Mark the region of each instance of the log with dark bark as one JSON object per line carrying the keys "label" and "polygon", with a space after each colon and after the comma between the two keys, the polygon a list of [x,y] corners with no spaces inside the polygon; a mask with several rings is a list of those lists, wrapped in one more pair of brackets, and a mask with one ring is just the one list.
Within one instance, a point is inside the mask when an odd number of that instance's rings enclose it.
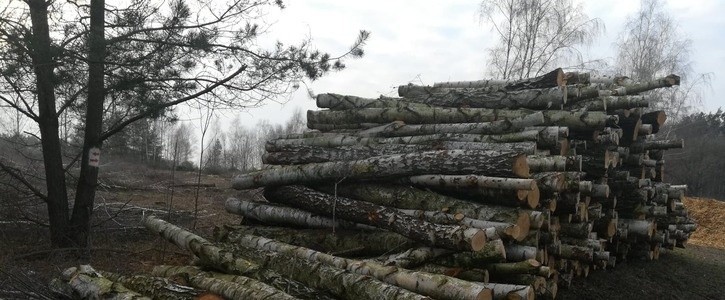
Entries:
{"label": "log with dark bark", "polygon": [[230,213],[235,214],[261,222],[272,225],[283,225],[307,228],[328,228],[351,229],[370,229],[370,227],[352,222],[348,222],[343,220],[335,220],[310,213],[304,210],[290,207],[282,206],[267,202],[260,202],[245,200],[234,198],[228,198],[225,203],[225,210]]}
{"label": "log with dark bark", "polygon": [[407,107],[412,106],[429,107],[429,105],[416,103],[410,101],[402,98],[391,98],[382,96],[375,99],[365,98],[354,96],[329,93],[324,93],[316,95],[316,103],[318,108],[328,108],[332,110],[358,109],[365,108],[384,108]]}
{"label": "log with dark bark", "polygon": [[380,156],[362,160],[319,163],[296,166],[286,166],[252,172],[235,177],[232,183],[234,189],[247,189],[265,186],[299,184],[303,184],[333,180],[348,179],[376,179],[394,176],[406,176],[428,174],[476,174],[496,176],[528,177],[528,168],[525,155],[514,152],[479,151],[475,150],[443,150],[408,154]]}
{"label": "log with dark bark", "polygon": [[449,107],[470,107],[500,109],[504,108],[509,109],[525,108],[532,109],[559,109],[566,101],[566,94],[560,87],[548,88],[508,91],[490,87],[480,88],[452,88],[406,85],[398,87],[398,94],[406,99],[415,102],[438,106]]}
{"label": "log with dark bark", "polygon": [[234,243],[242,236],[248,234],[262,236],[286,243],[304,247],[327,253],[343,253],[347,256],[363,255],[367,256],[387,254],[394,249],[402,249],[415,246],[417,243],[399,234],[387,231],[377,230],[348,230],[337,228],[333,231],[332,229],[301,229],[285,227],[245,226],[225,226],[215,230],[215,240],[227,243]]}
{"label": "log with dark bark", "polygon": [[426,187],[449,188],[486,188],[495,189],[518,190],[525,190],[530,191],[536,189],[536,181],[531,179],[509,178],[474,175],[419,175],[409,177],[401,180],[407,183]]}
{"label": "log with dark bark", "polygon": [[435,83],[433,87],[450,88],[474,88],[497,87],[501,89],[510,91],[517,90],[557,87],[561,86],[565,83],[566,77],[560,67],[554,70],[537,77],[521,79],[519,80],[497,80],[493,79],[489,80],[467,81],[441,82]]}
{"label": "log with dark bark", "polygon": [[[381,109],[377,108],[336,111],[307,111],[308,128],[317,129],[317,124],[349,124],[372,123],[388,123],[396,121],[401,121],[407,124],[469,123],[488,122],[511,118],[517,118],[532,114],[536,111],[524,109],[513,110],[477,108],[441,108],[436,107],[428,109],[410,108],[395,108]],[[610,119],[604,112],[547,110],[543,112],[545,120],[544,125],[566,126],[572,129],[602,129]]]}
{"label": "log with dark bark", "polygon": [[285,186],[274,188],[265,188],[265,197],[270,201],[304,208],[311,211],[328,216],[332,216],[381,228],[395,232],[425,244],[455,250],[467,250],[480,251],[486,243],[486,233],[479,229],[465,228],[460,226],[442,225],[418,220],[414,217],[400,212],[396,209],[356,200],[325,194],[303,186]]}
{"label": "log with dark bark", "polygon": [[[530,218],[527,212],[515,208],[490,205],[484,205],[462,200],[432,192],[411,187],[386,184],[339,184],[336,189],[332,186],[319,186],[315,188],[327,192],[343,196],[384,206],[406,209],[415,209],[427,211],[442,211],[452,214],[461,214],[469,218],[489,221],[491,226],[497,228],[499,236],[520,239],[527,235],[530,224]],[[512,225],[518,226],[512,229]]]}
{"label": "log with dark bark", "polygon": [[383,137],[404,136],[425,135],[445,133],[485,134],[500,134],[520,131],[526,127],[542,125],[546,121],[542,112],[534,112],[531,114],[518,117],[488,122],[470,123],[436,124],[407,124],[398,121],[361,131],[355,134],[362,136],[374,136]]}

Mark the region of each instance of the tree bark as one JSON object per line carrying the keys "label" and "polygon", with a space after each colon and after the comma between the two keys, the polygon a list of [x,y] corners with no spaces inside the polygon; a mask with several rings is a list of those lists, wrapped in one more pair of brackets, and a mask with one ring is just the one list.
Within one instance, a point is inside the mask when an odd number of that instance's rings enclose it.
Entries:
{"label": "tree bark", "polygon": [[520,131],[527,127],[542,125],[545,121],[543,112],[535,112],[524,116],[488,122],[470,123],[434,124],[415,124],[411,125],[400,122],[394,122],[358,132],[357,135],[364,136],[378,136],[383,137],[425,135],[447,133],[472,134],[484,134],[488,135],[497,134],[501,134]]}
{"label": "tree bark", "polygon": [[559,87],[565,84],[566,76],[560,67],[554,70],[537,77],[520,79],[521,80],[498,80],[492,79],[488,80],[468,81],[440,82],[434,84],[434,87],[447,88],[477,88],[494,87],[509,91],[542,88]]}
{"label": "tree bark", "polygon": [[485,286],[493,290],[493,299],[500,300],[516,299],[531,300],[535,300],[535,293],[533,289],[530,285],[518,285],[495,283],[489,283],[484,285]]}
{"label": "tree bark", "polygon": [[487,188],[496,189],[519,190],[526,190],[528,191],[536,189],[536,181],[531,179],[508,178],[473,175],[419,175],[417,176],[412,176],[403,180],[407,183],[429,187],[441,187],[464,188]]}
{"label": "tree bark", "polygon": [[[431,261],[437,258],[454,253],[452,250],[438,248],[424,247],[418,247],[414,248],[411,248],[403,252],[376,258],[375,261],[381,262],[383,264],[389,266],[395,266],[410,269],[415,268],[429,261]],[[503,247],[503,243],[499,240],[495,240],[487,243],[486,247],[490,248],[499,244]]]}
{"label": "tree bark", "polygon": [[612,113],[616,110],[621,109],[644,108],[649,106],[649,104],[652,100],[650,96],[642,95],[637,95],[635,96],[604,96],[589,100],[577,102],[567,106],[567,108],[572,110],[585,109],[592,111],[604,111]]}
{"label": "tree bark", "polygon": [[495,176],[527,177],[529,174],[525,156],[514,152],[505,152],[466,150],[444,150],[407,154],[380,156],[362,160],[319,163],[296,166],[287,166],[257,171],[241,175],[233,179],[232,186],[236,189],[246,189],[276,185],[305,184],[328,180],[351,179],[376,179],[395,176],[405,176],[440,173],[445,174],[477,174]]}
{"label": "tree bark", "polygon": [[416,268],[417,272],[418,271],[436,274],[440,274],[453,277],[467,281],[470,281],[484,283],[488,283],[488,273],[486,270],[474,268],[454,268],[448,267],[432,264],[426,264]]}
{"label": "tree bark", "polygon": [[340,255],[349,256],[360,254],[367,256],[382,255],[391,251],[415,246],[417,243],[397,233],[377,230],[367,230],[363,231],[355,230],[336,229],[333,233],[332,229],[300,229],[284,227],[238,226],[226,226],[217,236],[217,241],[228,243],[234,243],[246,234],[262,236],[282,242],[336,255]]}
{"label": "tree bark", "polygon": [[417,272],[392,266],[386,266],[370,261],[360,261],[338,257],[305,248],[289,245],[265,238],[247,235],[237,242],[243,246],[256,249],[276,252],[306,260],[319,262],[365,276],[370,276],[386,283],[404,288],[410,291],[435,298],[452,300],[459,299],[484,299],[490,296],[491,291],[487,290],[481,286],[476,284],[446,276],[432,274],[424,272]]}
{"label": "tree bark", "polygon": [[630,147],[630,153],[643,153],[648,150],[659,150],[676,149],[680,149],[684,147],[684,139],[674,140],[651,140],[637,141],[633,143]]}
{"label": "tree bark", "polygon": [[51,44],[48,20],[48,1],[28,1],[32,27],[32,38],[33,48],[31,53],[37,89],[38,113],[38,126],[40,133],[47,194],[46,202],[48,211],[51,243],[55,247],[73,247],[76,239],[70,227],[70,222],[68,204],[68,197],[59,134],[59,127],[56,109],[56,98],[54,90],[54,77],[53,72],[55,64],[51,50]]}
{"label": "tree bark", "polygon": [[630,80],[624,80],[617,85],[603,84],[594,84],[577,88],[567,89],[568,99],[571,103],[602,96],[614,96],[635,95],[647,91],[665,87],[669,87],[680,84],[680,77],[676,75],[672,74],[665,77],[656,79],[648,82],[633,82]]}
{"label": "tree bark", "polygon": [[581,171],[582,165],[582,157],[579,155],[564,156],[560,155],[551,155],[547,156],[535,155],[527,156],[527,162],[531,172],[548,172],[557,171],[561,172],[564,171]]}
{"label": "tree bark", "polygon": [[332,93],[324,93],[316,96],[316,103],[318,108],[328,108],[332,110],[358,109],[367,108],[391,108],[415,106],[422,107],[430,107],[429,105],[412,102],[402,98],[392,98],[382,97],[375,99],[364,98],[355,96],[334,94]]}
{"label": "tree bark", "polygon": [[510,109],[524,108],[533,109],[559,109],[566,101],[566,93],[560,87],[509,91],[491,87],[481,88],[452,88],[406,85],[398,87],[398,95],[412,101],[432,105],[447,107],[470,107],[499,109],[503,108]]}
{"label": "tree bark", "polygon": [[369,225],[399,233],[416,241],[429,245],[455,250],[481,251],[486,242],[486,235],[482,230],[457,226],[441,225],[418,220],[414,217],[400,212],[395,209],[342,197],[337,197],[323,193],[301,186],[285,186],[265,189],[265,198],[273,202],[286,204],[304,208],[317,213],[329,216],[335,215],[340,218]]}
{"label": "tree bark", "polygon": [[[467,217],[491,222],[491,227],[496,227],[499,235],[516,239],[524,238],[528,232],[530,221],[528,213],[514,208],[489,205],[483,205],[470,202],[411,187],[381,184],[340,184],[336,190],[338,195],[386,206],[404,209],[415,209],[427,211],[441,211],[453,214],[461,214]],[[316,188],[329,193],[335,193],[334,187],[326,186],[320,186]],[[515,224],[519,228],[510,228]],[[519,232],[518,237],[515,232]]]}
{"label": "tree bark", "polygon": [[[83,248],[88,247],[90,235],[91,218],[98,179],[98,167],[100,151],[102,144],[101,135],[103,131],[103,105],[105,97],[104,79],[105,41],[104,29],[105,25],[105,0],[95,0],[90,2],[90,29],[88,42],[89,46],[88,92],[87,96],[83,145],[78,182],[72,216],[70,221],[72,230],[74,234],[73,238],[76,245]],[[97,152],[95,156],[92,152]]]}
{"label": "tree bark", "polygon": [[[142,275],[126,276],[114,273],[104,271],[100,271],[100,274],[111,281],[119,283],[135,291],[148,296],[154,299],[186,299],[190,300],[195,299],[204,293],[203,290],[208,290],[207,288],[196,286],[203,291],[189,286],[183,285],[173,282],[166,278],[146,276]],[[211,291],[217,293],[219,291]]]}
{"label": "tree bark", "polygon": [[[332,148],[322,148],[314,146],[304,145],[286,145],[266,144],[266,151],[271,152],[300,152],[300,161],[320,162],[338,160],[350,160],[349,157],[370,157],[391,154],[400,154],[425,151],[442,150],[479,150],[502,151],[513,151],[525,154],[534,154],[536,150],[536,142],[502,143],[491,143],[457,142],[437,141],[431,144],[380,144],[340,146]],[[275,157],[282,157],[291,156],[290,160],[298,157],[292,153],[286,153]]]}
{"label": "tree bark", "polygon": [[[257,299],[261,300],[270,299],[290,300],[299,298],[294,297],[278,289],[259,281],[244,276],[230,275],[211,272],[205,272],[196,267],[188,266],[154,266],[152,273],[157,276],[183,278],[188,284],[200,289],[203,289],[222,296],[227,299]],[[193,299],[204,299],[203,297]]]}
{"label": "tree bark", "polygon": [[531,259],[536,259],[539,250],[534,247],[524,246],[516,244],[510,244],[505,247],[507,261],[511,262],[515,262],[524,261]]}
{"label": "tree bark", "polygon": [[[317,124],[335,124],[388,123],[396,121],[401,121],[407,124],[469,123],[490,122],[503,119],[518,118],[534,113],[535,111],[525,109],[509,110],[505,109],[467,108],[433,108],[423,109],[411,107],[407,108],[391,108],[385,109],[377,108],[336,111],[307,111],[308,127],[315,130]],[[574,112],[558,110],[543,111],[545,121],[544,125],[566,126],[572,129],[602,129],[610,118],[603,112],[594,112],[580,111]]]}
{"label": "tree bark", "polygon": [[482,251],[474,252],[458,252],[448,255],[439,257],[430,262],[432,263],[450,267],[454,267],[477,268],[485,264],[505,262],[507,259],[504,244],[501,240],[495,240],[488,243],[487,244]]}
{"label": "tree bark", "polygon": [[[143,222],[145,227],[176,245],[191,252],[205,263],[211,265],[216,269],[228,274],[248,276],[266,283],[295,297],[307,299],[330,298],[316,289],[308,281],[304,284],[296,280],[283,277],[277,272],[281,270],[284,275],[287,269],[278,269],[242,258],[229,251],[220,248],[199,236],[152,216],[147,216]],[[314,266],[307,265],[305,270],[306,274],[314,274],[309,270],[315,270]],[[328,288],[321,287],[324,291]],[[296,272],[303,272],[301,269]]]}
{"label": "tree bark", "polygon": [[225,210],[230,213],[240,215],[246,218],[250,218],[268,224],[288,226],[299,226],[309,228],[328,228],[351,229],[371,229],[370,227],[352,222],[341,220],[335,220],[320,216],[301,209],[277,205],[270,203],[259,202],[230,198],[225,201]]}
{"label": "tree bark", "polygon": [[62,279],[67,282],[75,292],[74,294],[83,299],[98,299],[149,300],[151,299],[131,290],[119,283],[114,282],[104,277],[93,269],[90,265],[82,265],[78,267],[71,267],[62,272]]}

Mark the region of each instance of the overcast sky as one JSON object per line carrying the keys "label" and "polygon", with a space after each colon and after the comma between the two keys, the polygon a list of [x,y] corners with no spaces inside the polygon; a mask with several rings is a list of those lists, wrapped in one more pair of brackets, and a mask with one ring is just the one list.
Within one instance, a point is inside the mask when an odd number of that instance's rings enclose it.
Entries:
{"label": "overcast sky", "polygon": [[[405,83],[430,84],[440,81],[481,79],[486,77],[486,49],[496,42],[489,25],[480,23],[477,11],[480,1],[472,0],[441,1],[435,0],[402,1],[398,0],[342,1],[338,0],[287,0],[285,10],[270,13],[268,19],[275,22],[271,27],[269,36],[288,42],[294,42],[311,35],[316,48],[334,54],[346,51],[360,29],[370,30],[371,36],[365,48],[366,54],[362,59],[347,61],[347,68],[341,72],[333,73],[308,86],[315,93],[329,92],[375,98],[380,95],[397,96],[395,88]],[[725,71],[725,19],[721,16],[725,8],[725,0],[669,0],[666,7],[679,23],[683,34],[693,41],[694,72],[713,74],[712,89],[706,91],[704,102],[700,109],[710,111],[725,106]],[[584,51],[586,58],[611,60],[614,54],[614,43],[621,32],[625,18],[639,8],[639,1],[623,0],[585,1],[585,11],[591,17],[601,18],[607,30],[594,45]],[[286,104],[270,103],[264,107],[238,113],[242,123],[251,127],[262,118],[277,123],[284,122],[295,108],[316,109],[314,102],[303,87],[294,94]],[[226,112],[224,116],[228,119],[238,112]]]}

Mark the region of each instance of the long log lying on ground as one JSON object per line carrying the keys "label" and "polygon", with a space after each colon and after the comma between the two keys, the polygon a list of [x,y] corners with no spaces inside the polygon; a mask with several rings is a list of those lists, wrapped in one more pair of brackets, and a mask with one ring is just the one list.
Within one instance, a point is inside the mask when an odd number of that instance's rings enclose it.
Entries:
{"label": "long log lying on ground", "polygon": [[480,285],[446,276],[432,274],[424,272],[417,272],[391,266],[386,266],[370,261],[361,261],[338,257],[305,248],[282,243],[262,237],[247,235],[238,240],[239,245],[251,248],[276,252],[297,257],[302,259],[320,262],[361,275],[370,276],[384,282],[407,289],[411,291],[438,299],[486,299],[491,297],[491,292]]}
{"label": "long log lying on ground", "polygon": [[447,133],[486,134],[500,134],[520,131],[527,127],[542,125],[546,121],[542,112],[535,112],[531,114],[519,117],[489,122],[469,123],[437,124],[406,124],[402,122],[394,122],[380,126],[361,131],[355,134],[361,136],[376,136],[383,137],[404,136],[425,135]]}
{"label": "long log lying on ground", "polygon": [[363,254],[367,256],[388,253],[392,250],[408,248],[416,245],[417,243],[399,234],[387,231],[377,230],[361,230],[327,229],[303,229],[283,227],[243,226],[225,226],[215,231],[215,240],[227,243],[233,243],[242,236],[248,234],[262,236],[286,243],[304,247],[327,253],[343,253],[347,255]]}
{"label": "long log lying on ground", "polygon": [[[462,214],[467,217],[491,222],[492,227],[496,228],[499,235],[520,240],[527,235],[530,224],[529,214],[524,211],[513,208],[478,204],[407,186],[401,186],[385,184],[341,184],[336,187],[330,186],[320,186],[316,188],[327,192],[384,206],[406,209],[418,209],[428,211],[442,211],[454,214]],[[516,224],[516,228],[511,227]]]}
{"label": "long log lying on ground", "polygon": [[94,270],[90,265],[82,265],[78,267],[71,267],[63,271],[61,278],[73,289],[74,295],[83,299],[122,299],[149,300],[151,299],[129,289],[123,285],[110,280]]}
{"label": "long log lying on ground", "polygon": [[265,188],[265,197],[270,201],[304,208],[314,212],[329,216],[335,215],[340,218],[381,228],[395,232],[425,244],[455,250],[469,250],[478,251],[482,249],[486,242],[486,235],[482,230],[457,226],[441,225],[418,220],[414,217],[400,212],[395,209],[342,197],[337,197],[302,186],[285,186],[274,188]]}
{"label": "long log lying on ground", "polygon": [[501,80],[491,79],[487,80],[467,81],[439,82],[435,83],[433,87],[450,88],[475,88],[494,87],[509,91],[540,88],[546,88],[562,86],[566,80],[566,76],[560,67],[537,77],[515,80]]}
{"label": "long log lying on ground", "polygon": [[479,174],[493,176],[527,177],[529,173],[525,155],[509,152],[480,151],[472,150],[441,150],[408,154],[380,156],[362,160],[320,163],[297,166],[287,166],[247,173],[234,178],[232,184],[234,189],[247,189],[266,186],[315,183],[328,180],[353,179],[366,179],[396,176],[406,176],[428,174]]}
{"label": "long log lying on ground", "polygon": [[307,211],[295,208],[277,205],[267,202],[258,202],[233,198],[228,198],[225,203],[225,210],[230,213],[238,215],[268,224],[277,225],[299,226],[309,228],[328,228],[351,229],[371,229],[371,227],[355,223],[342,220],[335,220],[317,215],[311,213]]}
{"label": "long log lying on ground", "polygon": [[[288,287],[271,285],[295,296],[300,296],[289,292],[302,288],[309,290],[307,295],[315,297],[312,288],[323,289],[335,296],[351,299],[426,299],[428,298],[375,280],[370,280],[357,274],[353,274],[318,263],[293,258],[282,255],[266,255],[258,253],[239,253],[248,254],[247,258],[254,259],[255,263],[234,256],[233,251],[227,251],[212,245],[202,238],[164,221],[148,216],[144,221],[144,225],[149,229],[177,245],[191,251],[206,263],[210,263],[228,273],[245,275],[251,272],[255,275],[262,273],[279,272],[296,281],[287,280]],[[278,275],[274,275],[278,279],[282,279]],[[303,281],[305,285],[297,284]],[[259,259],[260,255],[264,256]]]}
{"label": "long log lying on ground", "polygon": [[[191,300],[196,299],[203,294],[205,290],[222,295],[218,290],[214,290],[204,287],[196,286],[196,288],[176,283],[166,278],[141,275],[125,276],[118,274],[99,270],[100,274],[112,281],[117,282],[135,291],[155,299],[176,299],[180,300],[185,299]],[[298,299],[283,293],[279,293],[287,296],[287,298],[279,297],[279,299]],[[255,297],[258,299],[262,297]]]}
{"label": "long log lying on ground", "polygon": [[[214,272],[206,272],[195,266],[176,266],[160,265],[154,267],[151,273],[156,276],[168,277],[177,280],[181,279],[187,283],[201,289],[208,290],[223,296],[228,299],[299,299],[290,296],[279,290],[269,286],[261,285],[256,281],[244,276],[232,275]],[[197,298],[201,300],[206,298]]]}
{"label": "long log lying on ground", "polygon": [[[524,109],[513,110],[477,108],[435,108],[430,109],[410,108],[381,109],[375,108],[338,111],[307,111],[308,128],[315,129],[316,124],[378,123],[388,123],[396,121],[401,121],[407,124],[467,123],[488,122],[511,118],[517,118],[532,114],[536,111]],[[605,112],[601,112],[548,110],[543,112],[545,120],[544,125],[566,126],[572,129],[600,129],[604,127],[609,119]]]}
{"label": "long log lying on ground", "polygon": [[398,94],[406,99],[416,102],[432,105],[447,107],[470,107],[499,109],[503,108],[512,109],[520,108],[537,109],[553,109],[560,108],[566,101],[566,94],[562,89],[557,87],[551,88],[533,89],[514,91],[507,91],[494,88],[450,88],[407,85],[398,87]]}

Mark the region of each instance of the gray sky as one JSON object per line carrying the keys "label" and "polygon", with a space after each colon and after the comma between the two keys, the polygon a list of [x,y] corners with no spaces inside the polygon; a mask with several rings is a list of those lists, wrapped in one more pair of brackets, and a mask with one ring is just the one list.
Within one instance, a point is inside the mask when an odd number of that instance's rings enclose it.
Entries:
{"label": "gray sky", "polygon": [[[310,35],[316,48],[333,54],[345,52],[361,28],[373,33],[365,48],[366,54],[361,60],[348,60],[346,70],[328,75],[308,86],[315,93],[331,92],[367,97],[376,97],[380,95],[396,96],[396,86],[412,82],[418,84],[431,84],[438,81],[482,79],[486,77],[486,48],[495,43],[490,26],[479,22],[477,11],[480,1],[470,0],[439,1],[433,0],[406,1],[394,0],[344,1],[338,0],[298,0],[286,2],[287,8],[279,12],[271,12],[268,17],[275,23],[271,26],[269,36],[284,41],[293,42]],[[725,101],[720,96],[725,94],[725,52],[725,21],[720,15],[725,9],[725,0],[701,0],[695,1],[671,0],[666,2],[669,10],[681,27],[682,33],[693,41],[694,72],[713,74],[712,89],[705,92],[704,102],[700,109],[710,111],[725,106]],[[607,30],[594,45],[584,51],[585,59],[613,59],[615,42],[622,29],[625,18],[639,8],[639,2],[628,0],[588,1],[584,3],[586,13],[591,17],[601,18]],[[251,126],[262,118],[276,122],[284,122],[295,108],[316,109],[314,102],[302,88],[294,94],[286,104],[271,103],[261,108],[252,109],[239,115],[244,125]]]}

